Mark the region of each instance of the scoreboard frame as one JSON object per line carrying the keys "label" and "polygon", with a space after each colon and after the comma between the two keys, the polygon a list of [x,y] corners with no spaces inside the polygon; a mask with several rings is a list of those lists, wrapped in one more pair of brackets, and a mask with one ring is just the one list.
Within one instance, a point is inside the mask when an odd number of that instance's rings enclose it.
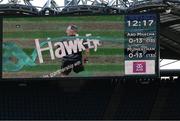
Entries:
{"label": "scoreboard frame", "polygon": [[[130,79],[143,78],[159,78],[160,76],[160,70],[159,66],[160,52],[159,32],[160,18],[159,14],[155,13],[147,13],[148,14],[152,14],[156,15],[157,18],[156,23],[156,34],[157,32],[156,41],[156,57],[157,55],[155,62],[155,75],[132,75],[116,76],[112,76],[94,77],[64,77],[66,78],[61,77],[45,78],[3,78],[2,75],[2,52],[0,55],[1,55],[1,64],[0,62],[1,70],[1,76],[0,74],[1,81],[13,81],[18,82],[27,81],[25,82],[32,81],[54,81],[67,80],[103,80],[114,80],[119,79],[117,80],[132,78]],[[65,16],[69,17],[76,16],[107,16],[114,15],[118,16],[135,15],[139,15],[142,13],[137,14],[136,13],[134,14],[130,13],[132,14],[92,14],[94,15],[90,14],[74,15],[70,15],[52,16],[24,16],[26,15],[18,16],[5,16],[0,18],[0,33],[1,42],[0,40],[1,48],[1,53],[2,51],[2,50],[3,34],[2,36],[3,31],[2,26],[3,18],[13,18],[30,17],[58,17]],[[144,13],[142,14],[146,15],[146,13]],[[125,70],[124,68],[124,72],[125,74]],[[124,62],[125,64],[125,59]]]}

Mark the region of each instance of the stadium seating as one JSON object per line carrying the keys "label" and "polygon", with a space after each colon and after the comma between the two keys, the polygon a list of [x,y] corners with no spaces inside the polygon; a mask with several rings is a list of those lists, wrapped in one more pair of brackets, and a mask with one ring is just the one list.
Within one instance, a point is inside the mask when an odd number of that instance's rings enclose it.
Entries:
{"label": "stadium seating", "polygon": [[[169,82],[165,84],[155,83],[147,85],[137,84],[123,84],[116,82],[116,83],[109,81],[103,81],[96,81],[88,82],[78,91],[65,91],[61,88],[55,83],[46,82],[30,83],[12,84],[12,82],[7,83],[1,83],[0,90],[0,119],[18,119],[16,120],[25,119],[65,119],[180,119],[180,107],[179,103],[180,99],[179,91],[180,91],[178,79],[174,82]],[[114,100],[110,99],[114,96]]]}
{"label": "stadium seating", "polygon": [[91,88],[82,90],[84,91],[72,92],[66,92],[56,87],[58,86],[52,85],[36,84],[36,86],[13,86],[5,84],[0,90],[0,119],[18,119],[16,120],[25,119],[60,119],[101,119],[107,106],[111,93],[111,88],[110,88],[106,91],[102,88],[95,89]]}

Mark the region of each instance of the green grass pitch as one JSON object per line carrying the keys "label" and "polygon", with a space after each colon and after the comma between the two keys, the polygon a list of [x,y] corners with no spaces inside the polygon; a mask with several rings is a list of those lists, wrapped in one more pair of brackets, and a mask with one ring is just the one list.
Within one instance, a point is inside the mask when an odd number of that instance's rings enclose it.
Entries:
{"label": "green grass pitch", "polygon": [[[76,16],[72,17],[68,16],[56,17],[38,17],[11,18],[7,18],[3,19],[3,28],[5,28],[3,31],[3,41],[8,41],[13,42],[19,45],[26,54],[30,56],[35,48],[34,41],[35,38],[39,38],[40,40],[44,40],[49,37],[53,39],[59,37],[66,36],[65,29],[69,24],[76,24],[79,28],[78,34],[81,36],[85,36],[85,34],[91,34],[94,36],[99,36],[105,38],[112,38],[110,42],[105,43],[105,46],[99,47],[95,53],[92,49],[90,52],[89,58],[96,59],[97,56],[99,60],[100,59],[107,59],[96,62],[97,60],[92,61],[85,65],[85,71],[87,72],[87,76],[93,76],[97,73],[101,73],[108,77],[107,73],[115,73],[118,77],[124,73],[124,53],[123,42],[120,38],[124,38],[124,17],[119,15],[120,16],[112,16],[114,15],[106,16]],[[33,73],[40,73],[39,76],[42,76],[42,73],[50,73],[58,70],[61,66],[60,60],[52,61],[52,63],[49,59],[47,64],[45,58],[45,63],[41,64],[38,64],[38,60],[36,66],[26,66],[17,73],[22,72],[29,73],[29,77],[33,77]],[[43,52],[43,56],[46,57],[48,56],[49,52]],[[117,41],[119,38],[119,43],[113,42],[113,38]],[[11,76],[15,76],[17,72],[13,72]],[[4,73],[8,75],[9,71]]]}

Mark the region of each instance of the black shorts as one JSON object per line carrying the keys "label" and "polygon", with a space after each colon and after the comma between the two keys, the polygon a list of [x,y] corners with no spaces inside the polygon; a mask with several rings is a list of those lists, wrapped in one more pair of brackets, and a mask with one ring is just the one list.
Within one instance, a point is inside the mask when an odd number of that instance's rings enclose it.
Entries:
{"label": "black shorts", "polygon": [[[61,67],[62,71],[61,73],[64,75],[69,75],[69,74],[72,70],[76,73],[78,73],[82,71],[84,71],[84,67],[82,63],[82,60],[76,61],[63,60],[62,63]],[[77,65],[74,63],[79,63]]]}

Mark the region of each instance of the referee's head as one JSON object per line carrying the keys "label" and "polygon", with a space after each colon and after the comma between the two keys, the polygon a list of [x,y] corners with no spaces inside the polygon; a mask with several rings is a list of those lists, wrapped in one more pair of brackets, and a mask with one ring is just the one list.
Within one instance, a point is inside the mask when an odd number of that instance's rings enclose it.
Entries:
{"label": "referee's head", "polygon": [[70,36],[75,36],[76,35],[78,31],[78,27],[75,25],[69,25],[66,30],[67,35]]}

